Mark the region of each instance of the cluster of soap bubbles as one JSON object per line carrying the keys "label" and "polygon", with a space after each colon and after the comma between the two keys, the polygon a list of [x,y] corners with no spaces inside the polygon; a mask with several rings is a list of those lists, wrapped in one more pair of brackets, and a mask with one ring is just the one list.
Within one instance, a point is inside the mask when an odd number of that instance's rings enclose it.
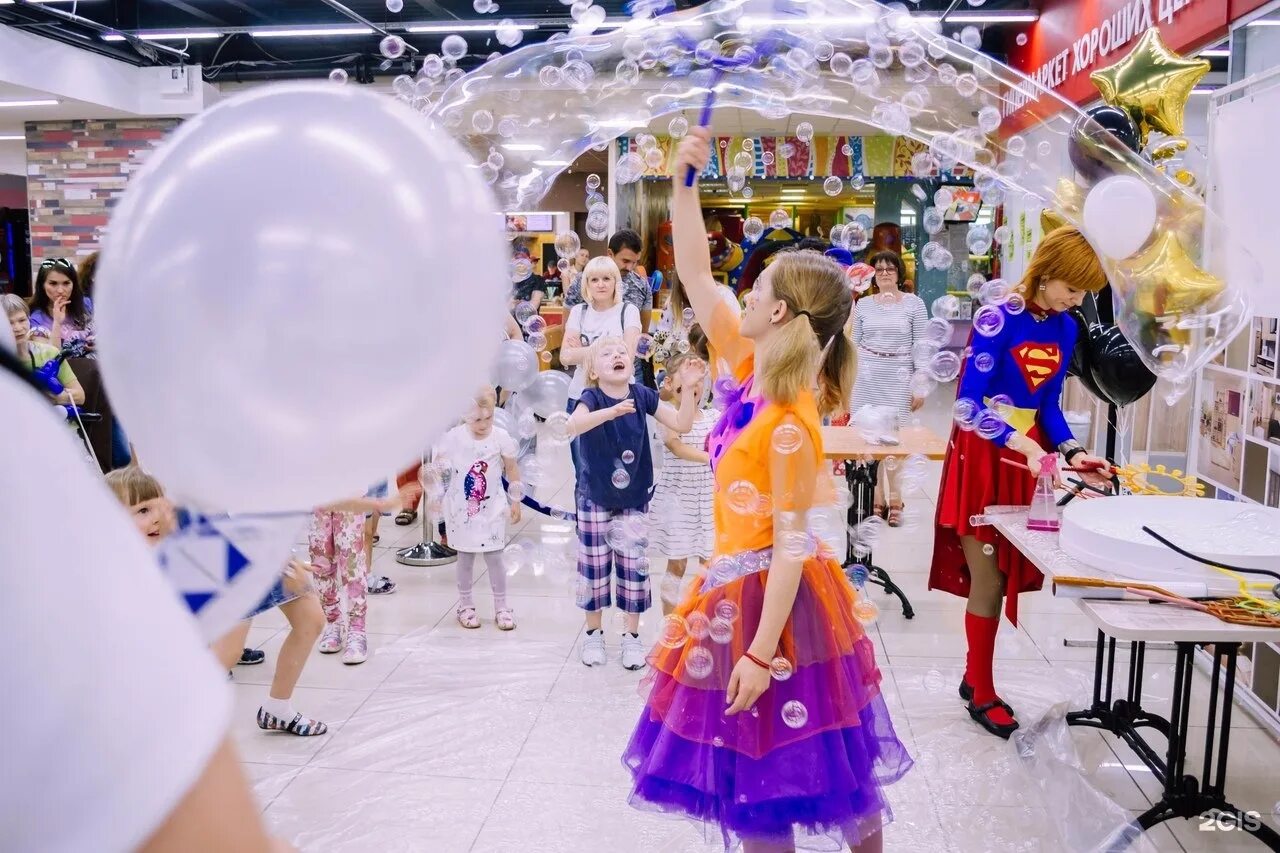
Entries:
{"label": "cluster of soap bubbles", "polygon": [[989,399],[990,405],[982,405],[975,401],[967,398],[958,398],[954,404],[952,412],[954,421],[961,430],[974,432],[983,438],[990,440],[995,439],[1006,430],[1007,422],[1012,413],[1013,405],[1008,395],[999,394]]}
{"label": "cluster of soap bubbles", "polygon": [[[428,86],[415,82],[410,102],[471,148],[478,164],[487,164],[490,150],[505,145],[505,164],[485,173],[503,209],[534,207],[558,172],[587,150],[606,150],[616,136],[663,119],[674,139],[687,133],[689,120],[713,97],[715,106],[751,110],[767,118],[798,117],[793,137],[775,151],[720,151],[710,169],[744,199],[752,194],[746,180],[773,156],[788,157],[815,140],[807,114],[879,128],[923,145],[912,164],[923,179],[967,168],[982,199],[963,202],[935,192],[937,210],[1015,202],[1023,209],[1054,208],[1072,223],[1083,224],[1083,200],[1113,175],[1140,183],[1143,206],[1157,210],[1144,246],[1164,232],[1177,231],[1194,263],[1228,284],[1191,307],[1176,306],[1161,317],[1163,277],[1137,249],[1130,257],[1102,257],[1125,310],[1116,319],[1152,369],[1171,381],[1192,374],[1242,328],[1244,273],[1229,282],[1227,261],[1248,253],[1190,189],[1160,175],[1152,165],[1108,137],[1089,144],[1094,167],[1061,190],[1058,170],[1037,162],[1075,143],[1083,113],[1043,87],[981,53],[981,34],[970,25],[951,38],[936,20],[913,15],[909,5],[868,0],[809,0],[792,15],[778,16],[771,0],[714,0],[690,10],[660,14],[651,2],[637,5],[633,21],[594,36],[604,19],[602,8],[580,0],[571,8],[576,22],[569,34],[528,49],[492,58],[464,82],[450,60],[459,52],[455,41],[442,57],[424,57]],[[642,132],[620,150],[615,174],[624,185],[662,170],[669,150]],[[1002,133],[1005,118],[1025,109],[1031,111],[1040,138],[1034,148],[1019,134]],[[921,262],[931,269],[950,270],[958,260],[940,245],[922,248]],[[976,224],[965,238],[971,249],[1006,243],[1008,236]],[[499,42],[510,47],[521,37],[507,20],[496,30]],[[823,179],[824,193],[843,192],[839,180]],[[386,53],[397,56],[405,48],[389,38]],[[938,227],[938,213],[929,213],[927,228]]]}

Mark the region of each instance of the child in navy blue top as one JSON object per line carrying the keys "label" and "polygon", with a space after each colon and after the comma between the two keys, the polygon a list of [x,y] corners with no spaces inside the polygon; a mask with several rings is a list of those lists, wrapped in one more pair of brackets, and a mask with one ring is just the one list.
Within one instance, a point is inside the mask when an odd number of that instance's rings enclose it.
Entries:
{"label": "child in navy blue top", "polygon": [[614,589],[619,607],[627,616],[622,642],[622,665],[631,671],[644,666],[644,652],[638,636],[639,616],[651,606],[647,559],[647,508],[653,485],[653,467],[646,419],[649,415],[679,435],[690,431],[697,411],[696,389],[706,367],[699,359],[688,359],[681,368],[682,392],[679,411],[659,399],[655,390],[631,382],[631,356],[624,340],[605,336],[591,345],[585,362],[588,383],[570,420],[570,431],[578,436],[580,455],[577,486],[578,571],[580,575],[577,602],[586,612],[586,629],[581,652],[584,665],[603,665],[606,661],[601,610],[611,604],[609,575],[616,575]]}

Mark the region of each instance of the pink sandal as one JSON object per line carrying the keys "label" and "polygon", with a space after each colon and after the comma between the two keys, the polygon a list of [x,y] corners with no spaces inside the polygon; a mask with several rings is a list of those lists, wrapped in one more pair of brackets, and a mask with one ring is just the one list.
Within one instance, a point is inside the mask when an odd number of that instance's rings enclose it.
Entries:
{"label": "pink sandal", "polygon": [[480,623],[475,606],[460,606],[456,612],[456,616],[459,623],[462,627],[470,629],[476,629],[480,627]]}
{"label": "pink sandal", "polygon": [[513,610],[509,608],[497,610],[495,618],[497,626],[501,631],[510,631],[515,629],[516,625],[514,618]]}

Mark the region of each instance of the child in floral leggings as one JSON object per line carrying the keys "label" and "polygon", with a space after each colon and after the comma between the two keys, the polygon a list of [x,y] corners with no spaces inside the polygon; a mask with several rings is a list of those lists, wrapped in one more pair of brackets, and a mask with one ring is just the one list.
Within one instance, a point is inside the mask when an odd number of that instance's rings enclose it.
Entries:
{"label": "child in floral leggings", "polygon": [[[399,499],[366,497],[319,508],[314,512],[308,537],[310,559],[327,623],[318,645],[320,653],[332,654],[343,650],[343,663],[350,665],[363,663],[367,658],[367,639],[365,625],[367,590],[366,586],[370,568],[366,557],[364,543],[364,513],[389,511],[399,504]],[[340,604],[339,585],[344,586],[347,594],[347,619],[344,624]]]}

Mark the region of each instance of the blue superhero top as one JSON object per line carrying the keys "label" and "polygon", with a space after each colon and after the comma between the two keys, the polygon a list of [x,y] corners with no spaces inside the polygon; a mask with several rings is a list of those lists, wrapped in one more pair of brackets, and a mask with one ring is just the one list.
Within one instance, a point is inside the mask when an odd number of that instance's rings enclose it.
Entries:
{"label": "blue superhero top", "polygon": [[[1015,432],[1026,435],[1037,422],[1052,448],[1071,439],[1072,435],[1061,410],[1061,394],[1078,332],[1075,320],[1065,313],[1036,314],[1029,304],[1026,310],[1013,315],[1000,305],[1004,320],[1003,328],[991,338],[975,332],[971,336],[972,352],[965,364],[957,395],[958,399],[969,399],[980,407],[992,407],[992,400],[998,395],[1007,395],[1012,401],[1012,408],[1003,410],[1006,426],[992,441],[1003,447]],[[984,372],[975,365],[979,362],[985,362],[991,358],[991,370]]]}

